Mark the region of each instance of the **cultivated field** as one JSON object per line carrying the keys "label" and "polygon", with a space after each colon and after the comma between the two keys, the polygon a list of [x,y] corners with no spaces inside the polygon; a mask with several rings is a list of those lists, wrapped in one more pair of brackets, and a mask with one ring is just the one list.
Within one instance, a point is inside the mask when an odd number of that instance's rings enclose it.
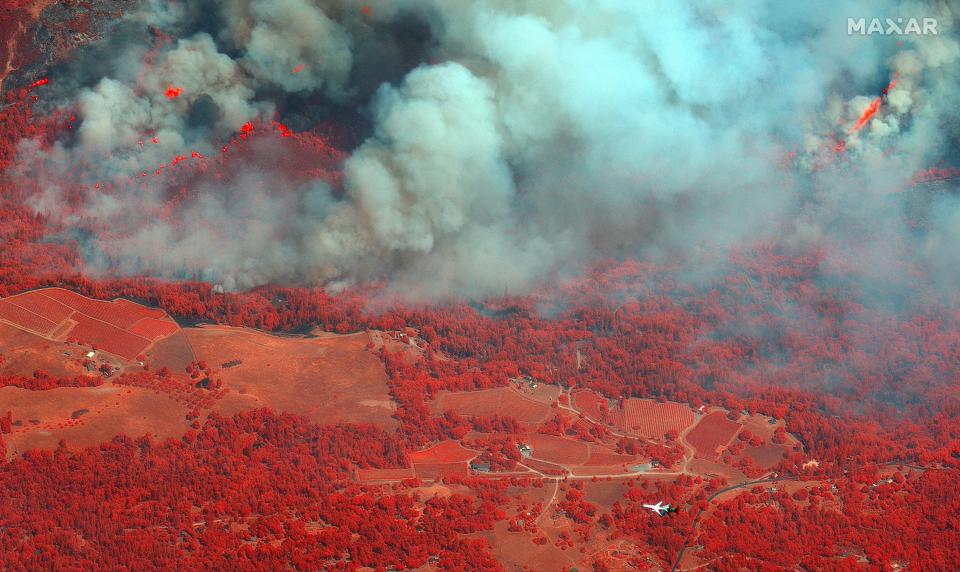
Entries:
{"label": "cultivated field", "polygon": [[42,337],[57,341],[72,341],[104,351],[132,362],[156,341],[177,332],[180,327],[161,310],[142,306],[127,300],[102,301],[89,298],[57,287],[27,292],[0,300],[0,320],[14,326]]}
{"label": "cultivated field", "polygon": [[674,430],[679,434],[693,424],[695,418],[693,412],[688,405],[670,402],[659,402],[651,400],[631,398],[624,400],[620,407],[614,410],[610,417],[612,424],[624,432],[648,439],[661,440],[669,431]]}

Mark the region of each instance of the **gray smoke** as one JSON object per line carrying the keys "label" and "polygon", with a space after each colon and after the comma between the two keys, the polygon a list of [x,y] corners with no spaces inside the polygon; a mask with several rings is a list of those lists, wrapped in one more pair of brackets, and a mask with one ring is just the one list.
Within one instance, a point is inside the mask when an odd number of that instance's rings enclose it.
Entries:
{"label": "gray smoke", "polygon": [[[398,0],[367,3],[347,0],[229,0],[214,4],[151,1],[127,17],[123,30],[152,27],[176,39],[150,50],[132,42],[96,68],[108,68],[96,81],[64,79],[80,91],[62,95],[79,115],[76,138],[47,150],[27,141],[22,148],[19,176],[40,178],[34,207],[69,227],[110,228],[95,240],[88,263],[93,270],[197,276],[237,289],[275,282],[339,284],[388,279],[399,291],[419,296],[484,295],[521,292],[558,272],[574,271],[595,255],[682,256],[709,267],[723,249],[786,233],[795,245],[823,244],[842,252],[863,226],[878,231],[875,243],[866,242],[863,263],[884,272],[887,247],[906,248],[931,267],[936,280],[955,285],[944,251],[955,245],[960,208],[952,197],[941,198],[922,238],[911,235],[895,197],[916,171],[938,163],[957,134],[959,47],[953,14],[947,3],[834,1],[785,6],[782,2],[677,2],[517,0]],[[90,192],[83,208],[64,209],[64,183],[81,170],[83,183],[134,176],[190,149],[211,157],[247,121],[268,121],[279,113],[331,114],[349,109],[368,120],[368,135],[343,164],[343,188],[292,176],[276,167],[277,146],[258,141],[258,155],[226,182],[197,181],[172,217],[163,208],[170,192],[161,178],[124,192]],[[941,35],[905,37],[847,35],[847,17],[937,17]],[[896,72],[899,79],[871,123],[851,134],[849,129]],[[173,100],[163,94],[169,85],[184,88]]]}

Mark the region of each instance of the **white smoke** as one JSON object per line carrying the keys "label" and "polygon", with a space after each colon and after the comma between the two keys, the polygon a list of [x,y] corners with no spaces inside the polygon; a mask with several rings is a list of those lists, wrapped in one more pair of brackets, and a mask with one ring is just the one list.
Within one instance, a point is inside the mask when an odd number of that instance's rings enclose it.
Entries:
{"label": "white smoke", "polygon": [[[38,162],[89,166],[89,180],[135,174],[189,148],[210,154],[246,121],[271,119],[276,107],[269,93],[317,94],[334,106],[352,106],[369,116],[373,132],[345,163],[342,192],[318,182],[295,182],[265,160],[253,162],[230,186],[199,182],[174,222],[155,216],[163,208],[163,186],[124,195],[93,196],[83,214],[57,212],[62,185],[49,176],[35,202],[36,209],[75,223],[121,228],[97,239],[91,265],[134,272],[198,276],[239,288],[290,280],[336,284],[391,278],[400,289],[427,295],[485,295],[525,289],[557,271],[572,270],[594,255],[710,252],[795,228],[797,241],[821,241],[834,233],[828,227],[860,200],[849,192],[864,187],[888,193],[907,184],[912,173],[939,158],[945,139],[943,118],[956,118],[958,45],[949,10],[943,4],[835,2],[785,6],[781,3],[506,0],[406,0],[367,2],[306,0],[231,0],[218,4],[215,18],[180,3],[148,2],[129,21],[149,23],[179,39],[158,52],[155,65],[144,78],[140,47],[117,59],[112,74],[78,94],[78,140],[47,151],[25,145],[22,174]],[[845,35],[847,17],[877,13],[938,16],[941,36],[909,38],[909,47],[897,48],[893,39]],[[412,14],[431,32],[412,66],[393,78],[407,54],[404,18]],[[874,119],[855,134],[847,131],[895,72],[899,77]],[[879,198],[863,210],[883,219],[895,236],[904,234]],[[200,127],[194,121],[202,97],[216,113]],[[798,197],[812,193],[817,205],[797,212]],[[183,86],[183,95],[170,100],[163,95],[167,85]],[[384,82],[370,99],[363,86],[382,77]],[[784,168],[785,155],[796,151],[795,169]],[[847,151],[838,159],[834,148],[842,138]],[[153,135],[159,143],[138,146]]]}

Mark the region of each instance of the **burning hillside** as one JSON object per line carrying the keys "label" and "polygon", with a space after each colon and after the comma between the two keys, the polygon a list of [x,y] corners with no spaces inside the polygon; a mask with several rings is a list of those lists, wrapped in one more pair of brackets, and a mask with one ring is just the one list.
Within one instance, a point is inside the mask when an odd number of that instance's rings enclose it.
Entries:
{"label": "burning hillside", "polygon": [[[46,70],[52,55],[24,60],[7,84],[25,86],[36,110],[51,122],[44,133],[22,139],[8,177],[27,194],[28,203],[63,235],[81,241],[86,273],[199,278],[236,289],[276,282],[338,286],[386,280],[411,297],[526,292],[548,276],[581,270],[595,256],[635,255],[687,259],[697,266],[727,249],[773,238],[844,248],[846,227],[883,218],[888,241],[906,236],[895,204],[873,204],[849,222],[834,206],[903,189],[916,171],[952,165],[957,134],[954,75],[950,71],[960,55],[954,34],[876,45],[820,27],[797,40],[756,13],[719,21],[693,8],[667,16],[654,8],[615,6],[563,10],[538,2],[523,11],[469,3],[399,2],[381,3],[235,0],[210,6],[184,2],[123,3],[124,17],[111,19],[106,6],[66,15],[49,7],[28,34],[13,40],[27,54],[63,19],[88,30]],[[946,270],[925,244],[950,231],[946,222],[914,247],[934,273]],[[691,41],[662,42],[657,34]]]}

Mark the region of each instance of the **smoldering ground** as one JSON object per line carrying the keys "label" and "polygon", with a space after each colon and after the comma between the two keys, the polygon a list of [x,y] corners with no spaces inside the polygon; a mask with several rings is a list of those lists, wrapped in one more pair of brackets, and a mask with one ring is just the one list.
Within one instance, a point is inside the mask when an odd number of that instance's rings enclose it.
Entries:
{"label": "smoldering ground", "polygon": [[[956,155],[958,95],[956,12],[946,3],[840,1],[786,7],[781,3],[716,2],[383,0],[232,0],[221,2],[167,2],[142,2],[104,40],[53,71],[49,102],[77,112],[76,135],[50,148],[24,142],[16,175],[38,181],[34,207],[67,228],[112,228],[113,232],[88,235],[88,271],[190,275],[240,288],[275,282],[338,285],[378,279],[425,297],[521,293],[557,273],[574,272],[596,256],[667,257],[692,261],[693,273],[709,273],[727,249],[775,237],[799,248],[820,247],[842,254],[855,243],[876,275],[888,280],[892,255],[924,265],[936,283],[958,284],[951,253],[960,207],[952,194],[942,194],[919,236],[897,197],[918,170],[949,162]],[[84,185],[137,173],[190,149],[211,157],[246,122],[276,119],[299,130],[323,121],[346,122],[360,141],[349,149],[340,185],[304,180],[278,168],[267,148],[225,183],[198,181],[170,219],[163,178],[124,193],[88,193],[82,205],[69,206],[64,194],[79,164]],[[867,12],[938,17],[941,34],[904,39],[846,35],[846,21]],[[859,130],[850,130],[893,76],[898,78],[874,117]],[[178,98],[164,96],[169,85],[184,89]],[[151,135],[158,144],[137,145]],[[876,235],[863,241],[864,227]]]}

